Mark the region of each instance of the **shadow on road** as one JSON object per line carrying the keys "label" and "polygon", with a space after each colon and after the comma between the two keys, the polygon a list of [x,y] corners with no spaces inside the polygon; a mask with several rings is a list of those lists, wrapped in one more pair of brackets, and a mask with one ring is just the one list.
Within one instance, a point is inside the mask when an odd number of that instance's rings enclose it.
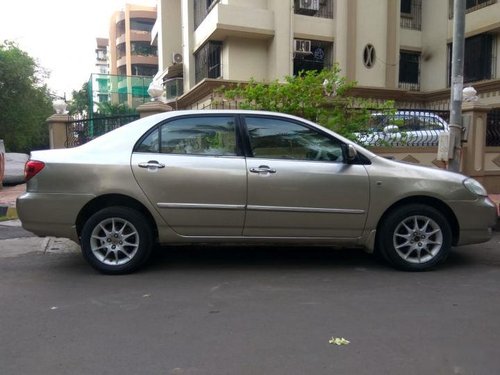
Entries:
{"label": "shadow on road", "polygon": [[249,269],[253,268],[257,269],[312,268],[344,268],[348,267],[379,269],[388,268],[385,264],[376,257],[366,253],[359,249],[336,249],[321,247],[269,247],[233,246],[181,246],[179,247],[163,247],[155,250],[148,265],[148,270],[160,270],[165,268],[190,270],[203,269]]}

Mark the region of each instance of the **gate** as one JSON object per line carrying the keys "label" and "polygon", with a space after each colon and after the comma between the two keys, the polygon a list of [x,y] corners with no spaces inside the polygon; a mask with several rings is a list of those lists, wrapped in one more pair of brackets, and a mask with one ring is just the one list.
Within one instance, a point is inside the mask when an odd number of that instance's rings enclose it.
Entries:
{"label": "gate", "polygon": [[91,118],[83,117],[69,121],[66,125],[66,138],[65,147],[69,148],[81,145],[91,140],[112,130],[136,120],[139,118],[139,114],[129,114],[117,116]]}

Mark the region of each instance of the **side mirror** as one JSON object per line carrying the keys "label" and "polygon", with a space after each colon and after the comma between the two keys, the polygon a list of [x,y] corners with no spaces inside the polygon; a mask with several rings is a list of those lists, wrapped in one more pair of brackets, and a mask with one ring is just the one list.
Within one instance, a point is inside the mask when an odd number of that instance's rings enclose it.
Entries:
{"label": "side mirror", "polygon": [[348,146],[347,153],[347,161],[349,162],[353,162],[357,157],[357,151],[354,147],[354,146],[349,144]]}

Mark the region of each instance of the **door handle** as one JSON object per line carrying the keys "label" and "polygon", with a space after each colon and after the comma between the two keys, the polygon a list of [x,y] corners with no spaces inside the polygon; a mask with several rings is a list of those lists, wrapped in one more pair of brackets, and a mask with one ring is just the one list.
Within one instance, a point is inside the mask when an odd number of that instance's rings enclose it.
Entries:
{"label": "door handle", "polygon": [[165,165],[154,160],[151,160],[147,162],[142,162],[137,165],[141,168],[159,168],[157,169],[165,168]]}
{"label": "door handle", "polygon": [[262,165],[257,168],[254,167],[250,168],[250,172],[255,173],[261,173],[263,174],[268,173],[272,174],[276,173],[276,170],[271,168],[270,167],[265,165]]}

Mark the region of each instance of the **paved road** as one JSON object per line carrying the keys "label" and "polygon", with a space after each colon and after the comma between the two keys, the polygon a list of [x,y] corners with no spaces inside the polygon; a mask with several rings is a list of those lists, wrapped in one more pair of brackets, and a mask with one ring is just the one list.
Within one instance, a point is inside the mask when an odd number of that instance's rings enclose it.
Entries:
{"label": "paved road", "polygon": [[[500,233],[496,232],[493,240],[487,244],[456,249],[445,266],[437,271],[424,273],[406,273],[394,271],[364,253],[356,251],[334,251],[317,248],[185,248],[165,249],[155,254],[152,264],[141,272],[126,276],[104,276],[96,273],[86,265],[75,249],[57,245],[57,241],[45,246],[51,251],[34,251],[15,256],[0,256],[0,374],[196,374],[371,374],[499,374],[500,367]],[[343,337],[351,342],[348,346],[329,345],[331,337]]]}

